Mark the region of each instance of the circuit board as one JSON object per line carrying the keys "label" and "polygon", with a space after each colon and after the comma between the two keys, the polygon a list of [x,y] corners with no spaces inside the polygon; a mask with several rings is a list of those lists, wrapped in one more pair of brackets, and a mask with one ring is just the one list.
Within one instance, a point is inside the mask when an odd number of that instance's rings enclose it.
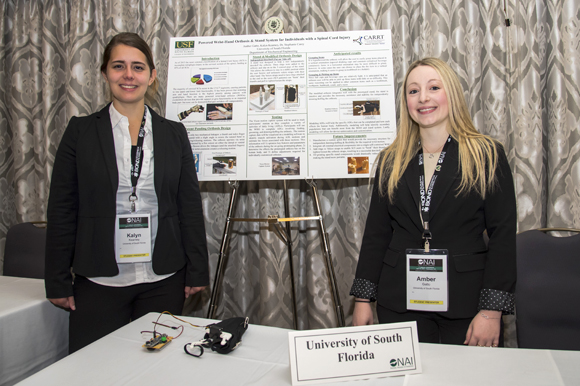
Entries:
{"label": "circuit board", "polygon": [[155,337],[147,341],[142,347],[144,347],[148,350],[151,351],[155,351],[159,350],[163,348],[171,342],[173,338],[169,336],[166,334],[160,334]]}

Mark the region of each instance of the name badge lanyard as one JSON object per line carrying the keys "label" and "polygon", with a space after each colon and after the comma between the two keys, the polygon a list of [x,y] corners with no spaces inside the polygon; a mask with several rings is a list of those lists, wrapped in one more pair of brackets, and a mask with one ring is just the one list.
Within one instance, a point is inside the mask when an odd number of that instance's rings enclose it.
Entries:
{"label": "name badge lanyard", "polygon": [[429,214],[433,189],[437,178],[440,172],[451,140],[450,134],[441,152],[427,191],[425,189],[425,181],[424,158],[422,147],[421,149],[419,157],[419,164],[422,172],[419,178],[420,186],[421,208],[420,214],[424,229],[422,237],[424,241],[425,252],[429,252],[429,246],[432,235],[429,226],[430,214]]}
{"label": "name badge lanyard", "polygon": [[147,106],[145,104],[144,114],[139,131],[138,135],[137,144],[134,153],[132,150],[131,157],[131,170],[130,174],[132,187],[130,197],[129,195],[129,200],[131,204],[131,212],[136,212],[136,202],[138,198],[136,194],[136,189],[138,180],[140,176],[143,163],[143,147],[145,132],[144,128],[146,123],[147,110]]}

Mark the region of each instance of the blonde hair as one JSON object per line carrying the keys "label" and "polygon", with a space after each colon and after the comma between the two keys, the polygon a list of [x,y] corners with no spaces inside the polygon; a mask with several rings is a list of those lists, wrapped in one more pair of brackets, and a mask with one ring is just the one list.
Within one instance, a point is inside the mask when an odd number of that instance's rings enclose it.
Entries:
{"label": "blonde hair", "polygon": [[441,78],[447,98],[449,112],[447,129],[453,139],[458,142],[459,152],[459,161],[461,168],[461,182],[456,195],[474,190],[484,199],[488,190],[494,189],[495,181],[495,173],[498,161],[497,148],[498,144],[492,138],[478,132],[473,123],[467,107],[460,82],[456,74],[446,62],[436,58],[426,58],[413,62],[407,71],[401,91],[399,107],[400,115],[397,127],[397,136],[391,145],[381,151],[378,163],[379,173],[378,188],[381,195],[393,200],[395,192],[404,172],[421,147],[419,125],[409,116],[406,97],[406,88],[407,80],[411,71],[420,66],[430,66],[438,73]]}

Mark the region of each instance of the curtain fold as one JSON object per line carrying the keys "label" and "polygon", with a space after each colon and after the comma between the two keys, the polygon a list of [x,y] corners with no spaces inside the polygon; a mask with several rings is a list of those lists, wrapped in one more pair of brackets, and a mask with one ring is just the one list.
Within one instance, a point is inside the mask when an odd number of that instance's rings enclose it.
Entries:
{"label": "curtain fold", "polygon": [[[580,228],[580,87],[580,0],[519,1],[515,0],[268,0],[210,0],[5,0],[0,7],[0,261],[3,257],[6,231],[16,223],[44,219],[55,152],[68,121],[72,115],[88,115],[107,103],[107,91],[99,69],[104,46],[118,31],[138,32],[152,47],[160,82],[159,94],[146,102],[159,113],[164,114],[170,37],[246,34],[263,33],[263,24],[271,15],[283,19],[286,33],[323,31],[392,29],[394,70],[397,91],[411,61],[426,56],[437,56],[450,63],[460,77],[477,129],[503,142],[514,174],[518,204],[519,231],[546,226]],[[247,314],[253,323],[292,328],[293,317],[289,259],[285,245],[264,223],[236,223],[233,228],[224,277],[219,296],[218,318]],[[368,180],[317,180],[324,222],[328,232],[337,286],[348,324],[351,320],[353,302],[348,293],[353,278],[370,198]],[[298,323],[300,329],[332,327],[336,325],[335,310],[329,288],[318,225],[311,221],[291,223]],[[283,181],[241,181],[235,212],[236,217],[263,218],[273,214],[284,215]],[[201,184],[213,283],[231,192],[225,182],[206,182]],[[288,181],[290,216],[309,216],[314,214],[311,190],[304,181]],[[186,303],[186,312],[198,316],[206,316],[210,290]]]}

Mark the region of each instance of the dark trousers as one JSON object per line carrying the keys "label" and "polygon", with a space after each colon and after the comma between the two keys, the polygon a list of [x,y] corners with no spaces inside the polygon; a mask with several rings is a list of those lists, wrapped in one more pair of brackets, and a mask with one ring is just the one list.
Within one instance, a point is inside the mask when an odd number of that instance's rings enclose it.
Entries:
{"label": "dark trousers", "polygon": [[377,304],[377,313],[380,323],[390,323],[416,321],[419,341],[426,343],[438,343],[462,345],[465,340],[467,331],[473,318],[457,319],[450,319],[433,312],[409,311],[402,313],[398,313],[381,306]]}
{"label": "dark trousers", "polygon": [[182,269],[173,275],[163,280],[152,283],[138,284],[125,287],[115,287],[99,285],[82,276],[76,275],[73,288],[76,310],[70,312],[69,323],[69,354],[76,351],[140,317],[150,312],[159,312],[168,311],[174,314],[181,314],[184,302],[185,270]]}

